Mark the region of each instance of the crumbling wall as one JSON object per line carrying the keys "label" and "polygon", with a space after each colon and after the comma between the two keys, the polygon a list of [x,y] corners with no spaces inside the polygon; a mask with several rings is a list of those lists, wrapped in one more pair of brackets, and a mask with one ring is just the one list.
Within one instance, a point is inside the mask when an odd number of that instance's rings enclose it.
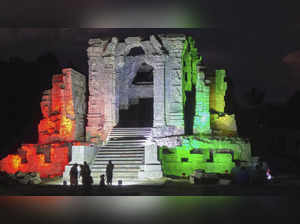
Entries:
{"label": "crumbling wall", "polygon": [[226,76],[226,71],[223,69],[218,69],[220,70],[216,70],[215,74],[211,76],[208,77],[210,81],[210,98],[211,126],[215,133],[219,135],[232,136],[236,136],[237,134],[237,130],[235,118],[234,114],[230,115],[224,113],[225,106],[225,102],[224,98],[227,88],[227,84],[225,80],[224,80]]}
{"label": "crumbling wall", "polygon": [[86,104],[85,100],[86,88],[85,77],[81,74],[71,69],[63,69],[62,74],[54,75],[52,81],[52,89],[44,91],[41,103],[41,107],[43,118],[40,122],[38,127],[39,133],[39,144],[44,144],[53,142],[74,141],[84,141],[85,137],[84,129],[85,125]]}
{"label": "crumbling wall", "polygon": [[65,167],[71,159],[71,151],[72,145],[85,144],[80,142],[84,140],[85,115],[86,113],[85,99],[86,89],[85,76],[71,69],[63,69],[62,74],[54,75],[52,79],[52,89],[44,91],[40,105],[43,117],[38,126],[39,135],[38,144],[23,144],[18,150],[18,154],[13,155],[9,155],[0,161],[0,171],[4,171],[8,173],[13,174],[18,171],[25,172],[38,172],[41,177],[49,177],[60,176],[63,174]]}
{"label": "crumbling wall", "polygon": [[163,175],[167,175],[182,176],[183,172],[187,176],[191,174],[197,169],[202,169],[209,173],[230,173],[232,168],[235,167],[234,160],[249,161],[251,160],[251,154],[250,143],[240,138],[235,137],[199,137],[192,136],[188,137],[182,137],[181,141],[181,145],[174,147],[161,146],[159,150],[159,159],[162,164]]}

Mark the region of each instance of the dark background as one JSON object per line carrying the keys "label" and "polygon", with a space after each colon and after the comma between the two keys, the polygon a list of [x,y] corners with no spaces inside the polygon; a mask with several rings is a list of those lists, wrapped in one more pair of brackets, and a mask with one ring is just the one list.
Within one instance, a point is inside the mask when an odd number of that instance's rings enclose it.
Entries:
{"label": "dark background", "polygon": [[[37,142],[37,126],[41,116],[39,103],[42,91],[51,87],[51,76],[65,67],[71,67],[86,75],[88,74],[88,68],[86,51],[89,38],[117,36],[121,39],[127,36],[141,35],[145,37],[152,33],[184,33],[192,36],[196,39],[199,52],[204,58],[204,63],[210,68],[225,67],[228,72],[230,91],[226,97],[227,103],[227,112],[236,114],[240,136],[251,139],[253,154],[268,157],[278,153],[278,157],[287,159],[296,158],[300,155],[289,155],[278,150],[274,152],[270,150],[268,133],[279,131],[283,136],[298,132],[300,123],[298,104],[300,97],[298,90],[300,90],[300,23],[297,5],[291,2],[263,1],[191,1],[187,2],[171,1],[132,2],[122,1],[98,2],[68,1],[52,1],[40,3],[34,1],[22,3],[13,0],[4,3],[0,10],[0,28],[1,108],[1,158],[10,152],[14,152],[21,142]],[[262,131],[267,138],[257,139],[258,130]],[[261,140],[269,144],[267,148],[261,145]]]}

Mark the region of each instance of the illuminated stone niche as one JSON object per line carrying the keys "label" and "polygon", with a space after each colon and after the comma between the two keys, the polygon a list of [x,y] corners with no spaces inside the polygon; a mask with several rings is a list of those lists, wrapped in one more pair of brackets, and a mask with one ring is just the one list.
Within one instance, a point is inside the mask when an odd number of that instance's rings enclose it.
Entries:
{"label": "illuminated stone niche", "polygon": [[226,93],[227,88],[227,84],[225,81],[226,73],[224,69],[220,69],[215,71],[215,73],[207,76],[210,83],[210,93],[209,102],[211,114],[211,126],[215,133],[222,136],[237,136],[237,128],[234,114],[230,115],[224,113],[225,106],[225,102],[224,97]]}
{"label": "illuminated stone niche", "polygon": [[0,162],[0,170],[12,174],[18,171],[25,172],[39,172],[41,177],[48,177],[61,176],[65,169],[65,167],[71,159],[71,153],[72,145],[87,145],[81,142],[85,140],[84,125],[86,102],[85,96],[86,92],[86,85],[85,76],[71,69],[63,69],[62,74],[54,75],[52,81],[52,89],[44,91],[41,103],[41,109],[43,117],[38,126],[38,144],[22,144],[18,150],[18,154],[14,155],[9,155]]}

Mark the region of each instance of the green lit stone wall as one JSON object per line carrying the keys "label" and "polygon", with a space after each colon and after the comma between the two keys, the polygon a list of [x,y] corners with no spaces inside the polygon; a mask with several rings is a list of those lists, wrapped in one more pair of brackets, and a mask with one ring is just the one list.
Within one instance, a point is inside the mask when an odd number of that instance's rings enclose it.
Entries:
{"label": "green lit stone wall", "polygon": [[210,122],[209,101],[209,96],[210,90],[209,86],[205,84],[205,76],[204,72],[200,72],[197,76],[196,93],[196,101],[195,112],[193,128],[193,133],[196,134],[209,134],[211,133]]}
{"label": "green lit stone wall", "polygon": [[210,104],[210,109],[212,109],[215,111],[219,112],[224,113],[225,103],[224,97],[227,89],[227,84],[225,81],[226,71],[223,69],[218,69],[220,70],[216,70],[215,77],[214,76],[212,80],[211,78],[211,85]]}
{"label": "green lit stone wall", "polygon": [[226,169],[230,173],[235,164],[233,163],[232,159],[236,160],[249,161],[251,157],[250,148],[250,144],[239,138],[225,138],[202,137],[191,136],[189,137],[182,137],[182,145],[174,148],[160,147],[159,152],[159,158],[162,164],[162,168],[164,175],[181,176],[184,172],[187,177],[197,169],[202,169],[209,173],[225,173]]}
{"label": "green lit stone wall", "polygon": [[202,58],[201,55],[199,58],[197,48],[195,48],[195,41],[191,38],[193,37],[188,37],[185,41],[182,56],[182,72],[183,76],[182,78],[183,98],[183,103],[185,106],[186,100],[186,96],[185,92],[188,91],[192,91],[192,86],[194,85],[195,87],[197,80],[197,76],[198,72],[197,69],[197,65],[201,62]]}
{"label": "green lit stone wall", "polygon": [[[220,113],[224,113],[225,103],[224,97],[227,89],[227,84],[224,80],[224,79],[226,75],[226,71],[223,69],[219,69],[221,70],[216,70],[215,76],[210,78],[211,83],[210,102],[209,101],[210,106],[210,110],[216,112]],[[219,118],[218,114],[211,114],[211,125],[213,129],[216,128],[214,122]]]}
{"label": "green lit stone wall", "polygon": [[196,90],[195,114],[194,119],[193,130],[194,134],[211,134],[210,124],[209,101],[209,96],[210,92],[209,87],[205,83],[205,76],[203,72],[199,72],[199,64],[202,60],[202,56],[198,56],[198,50],[195,46],[195,42],[192,37],[188,37],[185,42],[182,57],[182,70],[183,78],[182,76],[183,99],[183,103],[186,107],[186,92],[191,92],[194,85]]}

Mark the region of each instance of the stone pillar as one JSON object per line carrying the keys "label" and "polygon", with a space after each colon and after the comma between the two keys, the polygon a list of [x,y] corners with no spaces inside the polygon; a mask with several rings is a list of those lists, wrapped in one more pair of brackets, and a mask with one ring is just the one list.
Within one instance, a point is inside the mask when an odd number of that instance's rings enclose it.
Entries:
{"label": "stone pillar", "polygon": [[89,98],[88,117],[88,124],[86,128],[87,141],[97,142],[104,141],[112,127],[118,122],[118,116],[116,92],[116,80],[115,49],[118,41],[117,38],[112,38],[110,42],[99,39],[91,39],[88,44],[92,45],[88,48],[89,66],[89,90],[90,94]]}
{"label": "stone pillar", "polygon": [[208,85],[206,85],[205,80],[205,75],[203,71],[200,71],[197,76],[196,91],[196,99],[195,112],[193,129],[193,133],[196,134],[210,134],[211,132],[210,125],[210,121],[209,100],[209,93],[210,89]]}
{"label": "stone pillar", "polygon": [[144,163],[145,164],[140,167],[141,169],[139,172],[139,179],[156,178],[161,178],[163,175],[161,165],[159,160],[158,159],[158,148],[155,142],[147,142],[145,146]]}
{"label": "stone pillar", "polygon": [[154,66],[153,76],[154,80],[154,87],[153,91],[154,99],[154,107],[153,109],[154,113],[154,117],[153,126],[156,127],[164,127],[165,125],[165,95],[164,68],[164,64],[163,62],[159,62],[157,61]]}
{"label": "stone pillar", "polygon": [[[86,137],[87,141],[95,142],[104,141],[105,137],[100,133],[103,131],[104,123],[104,106],[105,98],[103,97],[104,93],[104,83],[105,81],[103,71],[103,58],[98,55],[93,54],[89,53],[89,92],[88,111],[87,122],[86,133]],[[90,47],[89,49],[92,53],[96,50]]]}
{"label": "stone pillar", "polygon": [[104,125],[104,129],[108,130],[110,129],[117,124],[116,113],[118,110],[116,107],[117,102],[116,97],[116,79],[115,62],[115,58],[116,57],[113,56],[109,57],[104,57],[104,74],[105,82],[104,87],[105,91],[103,96],[105,100],[104,102],[105,106],[104,121],[105,119]]}
{"label": "stone pillar", "polygon": [[165,104],[166,112],[165,110],[166,121],[166,125],[176,127],[173,131],[176,135],[184,133],[184,116],[182,92],[182,54],[184,46],[185,36],[183,35],[168,36],[161,35],[160,37],[165,47],[168,51],[169,55],[166,61],[165,68],[165,88],[166,92],[165,99]]}

